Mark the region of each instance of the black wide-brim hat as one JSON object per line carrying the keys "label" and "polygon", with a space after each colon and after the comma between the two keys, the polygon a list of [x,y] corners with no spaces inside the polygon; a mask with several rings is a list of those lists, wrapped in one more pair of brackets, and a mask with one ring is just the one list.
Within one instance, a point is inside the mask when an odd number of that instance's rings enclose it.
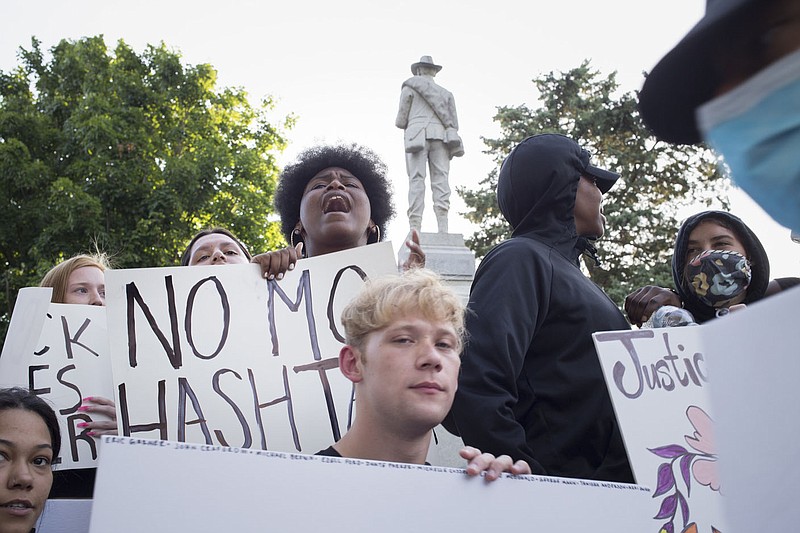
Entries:
{"label": "black wide-brim hat", "polygon": [[663,57],[647,76],[639,95],[639,112],[646,126],[660,139],[668,142],[682,144],[694,144],[701,141],[701,135],[696,125],[695,112],[696,108],[713,98],[720,81],[713,63],[712,51],[715,46],[724,46],[724,42],[735,42],[741,38],[747,17],[743,16],[760,0],[707,0],[705,15],[670,52]]}

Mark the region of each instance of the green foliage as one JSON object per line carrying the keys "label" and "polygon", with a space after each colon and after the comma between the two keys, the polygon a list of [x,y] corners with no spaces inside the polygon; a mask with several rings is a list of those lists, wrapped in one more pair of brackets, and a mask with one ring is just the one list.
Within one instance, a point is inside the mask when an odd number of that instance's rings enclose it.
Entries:
{"label": "green foliage", "polygon": [[0,319],[7,322],[19,287],[38,284],[42,275],[57,262],[78,253],[93,251],[95,246],[110,253],[117,267],[175,266],[188,239],[199,229],[217,224],[231,229],[254,251],[266,251],[284,243],[275,224],[268,219],[277,176],[276,156],[286,147],[283,132],[292,126],[292,116],[270,122],[273,103],[269,98],[254,107],[243,89],[216,88],[217,74],[212,65],[183,65],[180,55],[161,44],[138,54],[121,40],[111,52],[101,36],[61,42],[50,50],[51,59],[47,63],[38,41],[33,39],[30,49],[20,49],[18,68],[0,74],[0,202],[4,209],[4,222],[0,228],[0,264],[3,270],[3,290],[0,296]]}
{"label": "green foliage", "polygon": [[510,228],[502,217],[496,202],[497,176],[501,162],[516,144],[530,135],[551,132],[564,134],[576,139],[591,153],[593,164],[619,172],[622,177],[604,199],[604,212],[607,219],[606,234],[598,243],[602,267],[586,264],[590,277],[621,307],[627,294],[638,287],[650,284],[671,286],[670,256],[677,225],[676,214],[683,207],[699,203],[726,208],[728,183],[718,171],[713,153],[702,147],[670,145],[656,140],[645,128],[638,115],[635,95],[631,93],[617,94],[618,86],[614,73],[604,78],[585,61],[580,66],[567,72],[551,73],[533,81],[540,96],[541,107],[532,109],[524,105],[513,107],[499,107],[495,119],[502,126],[499,139],[482,139],[498,165],[476,190],[458,189],[469,210],[463,214],[480,228],[466,243],[481,258],[490,248],[510,236]]}

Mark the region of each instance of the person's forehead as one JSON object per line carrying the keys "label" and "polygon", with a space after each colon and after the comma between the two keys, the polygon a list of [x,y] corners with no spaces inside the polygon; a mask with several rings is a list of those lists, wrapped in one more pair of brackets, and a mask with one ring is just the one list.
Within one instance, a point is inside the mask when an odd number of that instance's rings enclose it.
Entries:
{"label": "person's forehead", "polygon": [[99,267],[88,265],[73,270],[68,279],[68,283],[81,283],[87,280],[103,280],[103,272]]}
{"label": "person's forehead", "polygon": [[316,179],[330,179],[335,176],[339,176],[351,178],[358,180],[358,179],[352,172],[342,167],[338,167],[334,166],[322,169],[313,176],[310,181]]}
{"label": "person's forehead", "polygon": [[708,219],[705,219],[699,222],[691,232],[689,236],[689,240],[698,239],[702,236],[707,236],[711,235],[713,236],[730,235],[738,239],[736,232],[735,232],[717,220],[712,218]]}
{"label": "person's forehead", "polygon": [[455,329],[452,324],[446,321],[440,321],[426,317],[418,313],[414,313],[411,309],[406,312],[393,316],[383,330],[411,329],[416,330],[429,330],[438,334],[449,334],[455,336],[457,335]]}
{"label": "person's forehead", "polygon": [[218,245],[230,245],[238,247],[238,244],[230,237],[221,233],[212,233],[199,238],[195,242],[193,249],[197,250],[208,247],[212,247]]}

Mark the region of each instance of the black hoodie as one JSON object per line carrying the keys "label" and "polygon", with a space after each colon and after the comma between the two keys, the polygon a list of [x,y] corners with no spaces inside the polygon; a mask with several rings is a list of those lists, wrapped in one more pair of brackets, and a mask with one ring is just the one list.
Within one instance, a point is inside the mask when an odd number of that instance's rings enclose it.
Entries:
{"label": "black hoodie", "polygon": [[700,301],[683,274],[685,270],[689,236],[694,229],[704,220],[713,219],[724,221],[725,225],[731,227],[747,252],[746,256],[751,264],[752,277],[744,303],[751,303],[764,297],[769,283],[769,263],[767,255],[760,241],[748,226],[736,216],[724,211],[703,211],[688,218],[684,221],[677,234],[672,259],[672,272],[676,290],[685,308],[691,312],[696,322],[701,323],[716,317],[716,310]]}
{"label": "black hoodie", "polygon": [[[469,337],[462,360],[461,374],[448,428],[454,425],[466,444],[497,455],[502,454],[529,461],[535,470],[540,463],[549,475],[626,482],[634,482],[592,338],[592,332],[629,329],[629,325],[615,304],[580,269],[577,262],[586,241],[576,234],[573,212],[580,174],[587,172],[588,156],[572,139],[559,135],[546,134],[524,140],[508,157],[501,168],[498,185],[498,202],[502,213],[514,229],[511,238],[492,249],[479,265],[472,287],[466,325]],[[597,184],[607,191],[611,184]]]}

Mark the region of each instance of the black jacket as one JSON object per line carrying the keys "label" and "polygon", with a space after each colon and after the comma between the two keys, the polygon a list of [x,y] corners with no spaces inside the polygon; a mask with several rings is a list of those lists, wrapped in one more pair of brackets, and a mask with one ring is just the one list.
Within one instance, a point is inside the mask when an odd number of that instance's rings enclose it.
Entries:
{"label": "black jacket", "polygon": [[[527,460],[536,469],[540,463],[549,475],[626,482],[634,481],[591,336],[592,332],[629,329],[629,325],[615,304],[580,269],[577,262],[586,242],[577,236],[573,214],[581,165],[576,156],[545,158],[527,172],[501,172],[498,188],[498,202],[502,212],[514,229],[512,237],[490,251],[479,266],[472,287],[466,325],[469,337],[463,356],[459,387],[447,426],[459,432],[465,443],[489,452]],[[553,142],[560,143],[559,136],[553,136]]]}

